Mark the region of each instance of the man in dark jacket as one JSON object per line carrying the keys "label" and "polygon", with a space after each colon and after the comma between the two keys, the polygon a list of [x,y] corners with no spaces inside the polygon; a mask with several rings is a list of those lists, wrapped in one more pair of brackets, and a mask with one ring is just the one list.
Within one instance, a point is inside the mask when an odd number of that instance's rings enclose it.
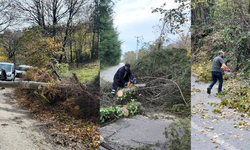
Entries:
{"label": "man in dark jacket", "polygon": [[124,64],[126,65],[122,67],[118,69],[118,70],[114,76],[113,83],[113,88],[111,92],[114,96],[116,90],[117,90],[118,87],[122,87],[122,88],[127,85],[127,82],[129,82],[129,77],[131,81],[132,84],[133,82],[133,78],[132,73],[130,69],[130,64],[126,63],[128,64]]}
{"label": "man in dark jacket", "polygon": [[226,67],[224,68],[228,68],[229,72],[230,70],[225,64],[222,58],[224,58],[224,53],[225,52],[221,51],[219,52],[219,56],[215,57],[213,61],[211,72],[212,76],[212,80],[213,80],[209,87],[207,89],[207,93],[210,94],[211,92],[211,90],[214,85],[217,81],[217,79],[219,80],[218,93],[220,93],[222,91],[223,77],[221,70],[221,66]]}
{"label": "man in dark jacket", "polygon": [[[1,81],[5,81],[7,77],[6,72],[3,67],[1,70]],[[4,87],[1,88],[4,89]]]}

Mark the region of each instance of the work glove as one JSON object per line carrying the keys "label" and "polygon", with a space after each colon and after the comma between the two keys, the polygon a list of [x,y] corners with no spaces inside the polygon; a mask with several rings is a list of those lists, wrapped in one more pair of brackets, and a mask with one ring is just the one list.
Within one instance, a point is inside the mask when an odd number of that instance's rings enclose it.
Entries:
{"label": "work glove", "polygon": [[124,85],[127,86],[127,85],[126,81]]}
{"label": "work glove", "polygon": [[131,80],[131,83],[133,83],[133,80]]}

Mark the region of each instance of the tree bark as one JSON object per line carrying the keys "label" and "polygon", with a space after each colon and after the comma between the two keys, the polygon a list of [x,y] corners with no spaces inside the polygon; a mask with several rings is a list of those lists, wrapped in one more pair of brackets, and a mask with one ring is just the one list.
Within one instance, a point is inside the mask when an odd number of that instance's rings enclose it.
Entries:
{"label": "tree bark", "polygon": [[[40,90],[44,88],[46,89],[49,85],[53,86],[53,84],[49,83],[38,82],[28,81],[18,81],[10,82],[4,81],[0,81],[0,87],[11,88],[17,88],[32,89],[37,90],[35,89],[40,89]],[[71,86],[72,84],[60,84],[61,87],[64,87]],[[74,86],[78,86],[77,84],[73,84],[73,85]]]}

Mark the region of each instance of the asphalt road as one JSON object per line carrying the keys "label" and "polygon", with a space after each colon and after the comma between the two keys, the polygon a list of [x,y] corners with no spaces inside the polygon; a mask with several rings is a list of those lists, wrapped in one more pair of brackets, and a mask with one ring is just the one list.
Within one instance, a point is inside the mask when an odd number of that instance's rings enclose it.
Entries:
{"label": "asphalt road", "polygon": [[113,67],[106,70],[100,72],[100,77],[107,81],[112,82],[113,82],[113,78],[115,74],[120,67],[125,66],[123,65],[125,64],[121,63],[118,65]]}
{"label": "asphalt road", "polygon": [[[238,124],[245,121],[249,127],[250,117],[245,117],[243,113],[236,112],[232,109],[225,108],[221,108],[217,105],[218,106],[211,105],[211,103],[219,103],[222,101],[216,95],[218,84],[218,82],[214,87],[211,92],[211,96],[206,93],[206,89],[210,85],[202,82],[195,82],[195,77],[191,77],[191,83],[193,91],[197,91],[197,89],[202,90],[199,92],[192,92],[192,98],[191,105],[192,109],[191,128],[191,144],[192,150],[198,150],[203,149],[210,150],[214,149],[223,150],[250,150],[250,131],[245,127]],[[213,113],[213,109],[221,109],[222,113],[217,114]]]}

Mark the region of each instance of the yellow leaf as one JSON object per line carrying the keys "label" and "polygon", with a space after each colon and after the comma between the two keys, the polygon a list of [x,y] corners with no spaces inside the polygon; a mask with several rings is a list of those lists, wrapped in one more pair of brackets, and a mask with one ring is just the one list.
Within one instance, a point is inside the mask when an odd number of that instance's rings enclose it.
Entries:
{"label": "yellow leaf", "polygon": [[79,110],[79,105],[78,105],[74,107],[74,109]]}

